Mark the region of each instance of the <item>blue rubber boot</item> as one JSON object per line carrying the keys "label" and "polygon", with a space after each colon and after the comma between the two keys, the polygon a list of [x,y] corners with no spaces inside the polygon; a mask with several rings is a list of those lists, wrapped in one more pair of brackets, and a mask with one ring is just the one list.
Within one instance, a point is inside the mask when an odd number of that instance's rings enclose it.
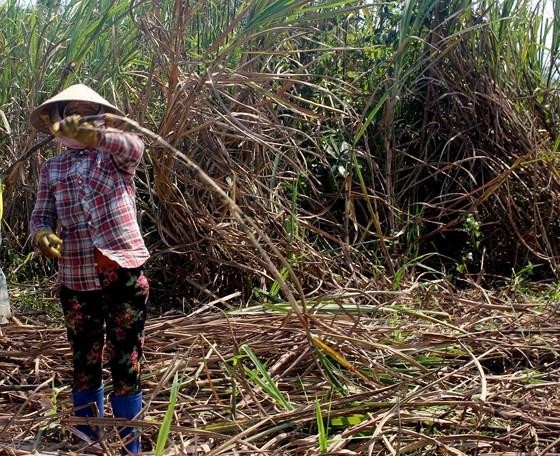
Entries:
{"label": "blue rubber boot", "polygon": [[[119,418],[126,418],[127,420],[131,420],[137,417],[142,408],[142,392],[138,392],[137,394],[128,396],[115,396],[111,393],[110,398],[113,410],[114,417]],[[132,435],[132,439],[126,446],[126,450],[123,450],[122,454],[140,454],[140,434],[138,429],[130,427],[125,427],[119,431],[120,438],[127,441],[131,433]]]}
{"label": "blue rubber boot", "polygon": [[[74,412],[77,417],[92,417],[96,416],[100,417],[104,417],[104,402],[103,385],[94,391],[72,391],[72,397],[75,410]],[[91,439],[95,441],[99,440],[100,436],[100,430],[96,427],[92,427],[88,425],[80,425],[76,428]]]}

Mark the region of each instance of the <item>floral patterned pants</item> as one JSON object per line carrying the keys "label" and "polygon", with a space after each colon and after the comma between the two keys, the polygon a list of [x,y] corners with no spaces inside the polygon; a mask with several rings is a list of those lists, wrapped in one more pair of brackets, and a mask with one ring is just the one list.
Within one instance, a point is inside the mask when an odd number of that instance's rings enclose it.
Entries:
{"label": "floral patterned pants", "polygon": [[[74,391],[94,391],[100,387],[102,380],[103,353],[105,349],[112,375],[115,396],[133,395],[140,390],[140,372],[149,285],[142,268],[128,269],[119,268],[106,271],[100,276],[102,283],[102,290],[86,291],[75,291],[62,286],[60,290],[60,298],[64,313],[68,337],[73,353],[74,377]],[[104,325],[107,338],[105,343]]]}

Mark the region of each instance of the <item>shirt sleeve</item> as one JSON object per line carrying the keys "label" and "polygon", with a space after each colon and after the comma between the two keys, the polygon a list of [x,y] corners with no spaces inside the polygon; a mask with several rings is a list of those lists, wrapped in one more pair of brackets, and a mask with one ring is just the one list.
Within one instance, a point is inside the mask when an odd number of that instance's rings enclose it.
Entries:
{"label": "shirt sleeve", "polygon": [[144,143],[137,135],[113,129],[106,129],[101,134],[96,148],[102,151],[110,153],[117,168],[123,173],[133,176],[142,157],[144,149]]}
{"label": "shirt sleeve", "polygon": [[51,190],[49,180],[48,164],[44,163],[40,170],[39,183],[37,196],[34,208],[31,215],[30,224],[30,229],[33,237],[39,229],[49,229],[54,230],[56,221],[56,209],[54,195]]}

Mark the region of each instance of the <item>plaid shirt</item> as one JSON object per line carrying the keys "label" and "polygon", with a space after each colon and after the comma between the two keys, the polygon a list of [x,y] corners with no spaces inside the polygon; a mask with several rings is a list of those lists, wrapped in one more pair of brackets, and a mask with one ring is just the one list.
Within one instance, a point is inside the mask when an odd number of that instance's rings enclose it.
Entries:
{"label": "plaid shirt", "polygon": [[61,285],[77,291],[101,289],[94,257],[95,248],[123,268],[134,268],[143,265],[149,257],[137,221],[133,178],[144,149],[144,144],[137,136],[112,130],[104,130],[101,135],[96,149],[70,150],[47,161],[41,168],[36,204],[31,216],[31,231],[34,235],[40,229],[55,229],[57,219],[60,225],[63,242],[62,254],[58,261],[58,278]]}

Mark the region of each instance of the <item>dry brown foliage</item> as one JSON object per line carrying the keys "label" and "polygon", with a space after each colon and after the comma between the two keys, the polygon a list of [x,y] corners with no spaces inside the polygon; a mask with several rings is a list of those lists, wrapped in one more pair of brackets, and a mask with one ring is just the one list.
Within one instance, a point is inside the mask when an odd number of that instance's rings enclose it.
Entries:
{"label": "dry brown foliage", "polygon": [[[145,421],[134,422],[143,429],[146,450],[153,445],[166,410],[173,376],[178,371],[182,382],[171,431],[172,443],[165,454],[319,455],[315,403],[318,398],[330,435],[329,454],[521,454],[552,454],[560,448],[558,318],[535,302],[520,301],[497,294],[451,294],[438,287],[429,290],[416,286],[398,293],[357,290],[333,295],[313,303],[313,312],[307,315],[311,340],[295,315],[256,308],[227,315],[212,313],[161,316],[148,321],[144,371]],[[91,420],[107,430],[103,444],[67,446],[74,426],[84,421],[69,414],[70,352],[63,329],[17,320],[0,330],[0,438],[1,454],[22,456],[34,448],[45,454],[115,454],[119,447],[111,416]],[[239,357],[241,345],[247,344],[264,364],[293,409],[285,410],[254,382],[242,367],[255,368],[247,359]]]}
{"label": "dry brown foliage", "polygon": [[[434,18],[433,31],[427,35],[423,57],[427,65],[410,89],[404,90],[404,112],[393,130],[397,144],[394,162],[396,189],[395,206],[403,208],[413,200],[417,213],[411,223],[421,225],[420,248],[422,252],[437,251],[448,271],[469,252],[475,256],[468,266],[471,273],[508,275],[529,263],[545,265],[541,270],[546,274],[555,274],[559,257],[560,174],[553,143],[558,133],[557,127],[559,99],[557,90],[540,88],[530,66],[507,64],[507,56],[499,65],[491,59],[497,58],[495,37],[491,29],[483,24],[463,33],[448,29],[444,18]],[[464,223],[467,215],[474,216],[480,225],[479,239],[475,239]]]}

